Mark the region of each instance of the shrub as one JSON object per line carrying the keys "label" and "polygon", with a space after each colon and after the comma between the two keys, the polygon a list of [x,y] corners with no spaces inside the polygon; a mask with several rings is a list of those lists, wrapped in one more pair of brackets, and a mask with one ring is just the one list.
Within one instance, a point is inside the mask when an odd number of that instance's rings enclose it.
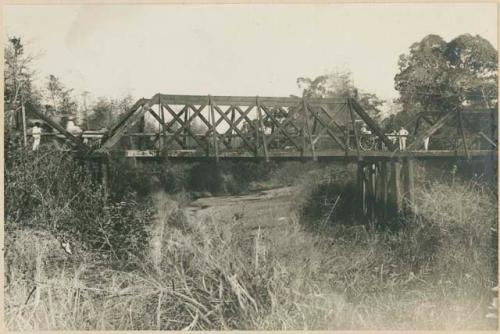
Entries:
{"label": "shrub", "polygon": [[192,166],[187,164],[179,163],[174,163],[167,161],[165,163],[161,164],[159,173],[160,177],[160,182],[164,190],[170,193],[176,193],[184,191],[188,188],[188,183],[190,171]]}
{"label": "shrub", "polygon": [[130,253],[139,251],[146,237],[145,228],[149,214],[146,203],[138,203],[133,196],[124,196],[120,202],[104,202],[102,189],[99,183],[95,182],[89,167],[85,162],[77,160],[69,154],[42,146],[38,151],[11,149],[7,152],[5,174],[5,228],[9,231],[20,228],[29,228],[49,231],[60,239],[67,239],[81,242],[87,247],[106,250],[115,258],[127,258]]}
{"label": "shrub", "polygon": [[214,194],[221,194],[225,193],[234,194],[238,194],[247,191],[251,182],[259,180],[264,180],[268,178],[271,171],[275,168],[275,164],[262,162],[263,163],[245,162],[233,162],[223,161],[217,164],[214,162],[203,162],[194,164],[189,170],[188,183],[188,189],[194,191],[207,191]]}
{"label": "shrub", "polygon": [[159,186],[159,182],[154,176],[154,170],[151,169],[149,165],[145,165],[144,162],[137,162],[131,159],[118,154],[110,155],[108,162],[109,174],[109,181],[110,193],[114,201],[121,201],[123,196],[131,193],[143,198],[150,194],[153,190],[157,190]]}

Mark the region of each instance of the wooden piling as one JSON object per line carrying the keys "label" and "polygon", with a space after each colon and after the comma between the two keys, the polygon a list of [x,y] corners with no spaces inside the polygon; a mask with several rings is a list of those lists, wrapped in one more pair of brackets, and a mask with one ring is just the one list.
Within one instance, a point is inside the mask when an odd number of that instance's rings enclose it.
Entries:
{"label": "wooden piling", "polygon": [[404,189],[405,211],[411,215],[413,210],[412,205],[414,202],[414,160],[410,158],[405,158],[403,161],[403,169]]}
{"label": "wooden piling", "polygon": [[361,202],[361,208],[363,215],[366,213],[365,206],[365,195],[366,197],[365,188],[365,181],[364,168],[364,164],[362,161],[358,161],[357,166],[357,190],[358,196]]}
{"label": "wooden piling", "polygon": [[369,168],[369,193],[368,197],[369,215],[371,223],[375,222],[376,218],[376,197],[377,199],[376,192],[376,164],[374,163],[370,163]]}
{"label": "wooden piling", "polygon": [[388,173],[388,169],[387,162],[383,161],[379,163],[381,164],[380,169],[381,192],[381,196],[380,203],[382,205],[381,212],[381,216],[384,220],[388,218],[388,180],[389,182]]}
{"label": "wooden piling", "polygon": [[396,210],[396,214],[400,213],[402,209],[401,183],[400,176],[401,162],[394,160],[391,163],[391,189],[391,203],[392,201]]}

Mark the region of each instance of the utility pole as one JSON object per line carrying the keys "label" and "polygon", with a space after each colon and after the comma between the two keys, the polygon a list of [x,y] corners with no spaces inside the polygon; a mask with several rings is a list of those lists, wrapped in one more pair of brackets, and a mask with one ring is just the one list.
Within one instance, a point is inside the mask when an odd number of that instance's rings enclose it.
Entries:
{"label": "utility pole", "polygon": [[27,147],[27,134],[26,121],[26,117],[24,99],[22,95],[21,96],[21,104],[22,120],[23,132],[24,146]]}

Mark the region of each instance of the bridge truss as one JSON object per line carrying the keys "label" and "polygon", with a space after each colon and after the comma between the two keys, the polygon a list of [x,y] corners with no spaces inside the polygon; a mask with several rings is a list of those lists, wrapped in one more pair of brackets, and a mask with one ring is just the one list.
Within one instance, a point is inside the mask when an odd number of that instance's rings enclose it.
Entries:
{"label": "bridge truss", "polygon": [[[126,156],[140,158],[160,157],[189,159],[210,157],[216,160],[232,158],[283,159],[306,158],[316,159],[323,158],[360,160],[365,159],[391,159],[395,157],[410,156],[420,159],[432,158],[473,157],[496,154],[496,140],[481,130],[474,138],[479,138],[489,146],[485,150],[483,145],[472,145],[468,139],[466,122],[472,113],[467,113],[467,117],[459,111],[450,111],[446,113],[421,113],[408,124],[414,139],[403,153],[399,150],[394,137],[390,139],[354,98],[338,99],[327,98],[319,99],[310,99],[294,97],[257,97],[171,95],[157,94],[150,99],[140,99],[130,110],[108,133],[94,154],[104,154],[114,151],[124,151]],[[454,139],[455,148],[426,151],[421,150],[425,138],[433,135],[447,124],[457,128]],[[367,150],[363,144],[367,134],[360,131],[362,125],[370,135],[371,147]],[[425,131],[419,131],[423,122],[430,124]]]}
{"label": "bridge truss", "polygon": [[[466,112],[459,110],[419,113],[404,126],[410,130],[411,140],[405,151],[400,150],[395,136],[386,134],[354,98],[336,99],[329,98],[315,99],[292,97],[257,97],[171,95],[157,94],[151,98],[138,100],[118,123],[101,136],[97,135],[97,147],[93,148],[41,114],[37,115],[62,134],[73,147],[84,156],[100,163],[103,183],[107,183],[107,157],[114,152],[124,153],[127,157],[140,158],[196,160],[245,159],[261,160],[280,159],[327,159],[358,162],[357,181],[362,200],[361,204],[364,215],[385,219],[391,215],[389,208],[394,206],[397,212],[403,211],[403,203],[413,203],[413,160],[418,159],[466,159],[477,158],[496,163],[497,157],[497,112],[493,110]],[[421,150],[425,138],[434,137],[444,128],[448,128],[444,138],[455,145],[427,151]],[[368,132],[370,145],[364,145]]]}

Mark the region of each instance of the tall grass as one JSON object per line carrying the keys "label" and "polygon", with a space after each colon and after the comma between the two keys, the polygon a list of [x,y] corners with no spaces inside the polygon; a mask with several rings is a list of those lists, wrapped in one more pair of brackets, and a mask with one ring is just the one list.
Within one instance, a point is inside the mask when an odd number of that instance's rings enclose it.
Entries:
{"label": "tall grass", "polygon": [[[335,201],[338,194],[348,188],[351,170],[340,166],[304,171],[307,165],[285,165],[286,172],[273,171],[271,184],[294,184],[295,198],[285,207],[272,206],[264,221],[246,222],[270,226],[275,229],[248,231],[236,220],[222,221],[209,214],[198,216],[185,209],[174,196],[159,190],[151,199],[153,214],[144,216],[146,238],[137,240],[144,247],[128,248],[126,260],[118,266],[102,255],[102,251],[76,244],[73,256],[66,254],[53,234],[43,231],[34,233],[32,229],[15,229],[6,233],[6,268],[8,280],[5,292],[5,320],[9,330],[101,329],[112,330],[188,329],[193,330],[238,329],[493,329],[497,324],[484,317],[492,296],[491,288],[496,285],[496,246],[492,238],[496,225],[496,199],[480,184],[463,182],[420,184],[413,204],[418,214],[416,218],[391,231],[372,229],[364,225],[346,224],[341,208],[347,209],[351,200]],[[121,220],[135,221],[128,210],[115,208],[116,227]],[[293,173],[303,176],[298,183],[288,177]],[[311,216],[319,207],[324,214]]]}

